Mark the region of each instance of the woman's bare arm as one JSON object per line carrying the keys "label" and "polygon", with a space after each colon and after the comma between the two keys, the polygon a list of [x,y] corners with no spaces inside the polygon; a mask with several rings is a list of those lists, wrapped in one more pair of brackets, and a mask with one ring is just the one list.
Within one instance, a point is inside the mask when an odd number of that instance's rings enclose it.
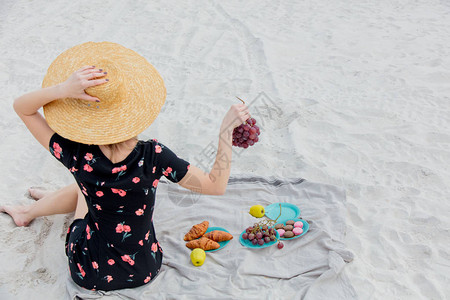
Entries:
{"label": "woman's bare arm", "polygon": [[89,80],[94,78],[103,76],[105,75],[92,67],[94,66],[85,66],[71,75],[68,80],[61,84],[50,87],[40,89],[23,95],[15,100],[13,106],[16,112],[33,135],[47,150],[48,148],[50,139],[54,132],[49,126],[44,118],[38,110],[45,105],[55,100],[68,97],[73,98],[82,99],[90,101],[97,101],[98,99],[88,95],[83,91],[87,87],[104,83],[106,79]]}
{"label": "woman's bare arm", "polygon": [[187,173],[179,183],[182,186],[186,188],[203,194],[220,195],[224,194],[227,186],[231,168],[232,150],[232,135],[233,129],[243,123],[250,117],[247,106],[243,104],[235,104],[230,109],[223,120],[220,130],[218,148],[214,164],[209,174],[196,167],[191,165]]}

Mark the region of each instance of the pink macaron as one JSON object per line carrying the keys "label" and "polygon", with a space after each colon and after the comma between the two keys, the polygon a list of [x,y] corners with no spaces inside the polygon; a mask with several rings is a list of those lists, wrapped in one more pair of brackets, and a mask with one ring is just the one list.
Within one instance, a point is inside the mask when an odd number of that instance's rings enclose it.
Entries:
{"label": "pink macaron", "polygon": [[303,222],[299,221],[298,221],[294,223],[294,227],[303,228]]}
{"label": "pink macaron", "polygon": [[277,229],[278,232],[280,237],[282,237],[284,235],[285,231],[284,229]]}
{"label": "pink macaron", "polygon": [[295,227],[293,230],[294,235],[296,235],[296,236],[301,234],[303,233],[303,229],[298,227]]}

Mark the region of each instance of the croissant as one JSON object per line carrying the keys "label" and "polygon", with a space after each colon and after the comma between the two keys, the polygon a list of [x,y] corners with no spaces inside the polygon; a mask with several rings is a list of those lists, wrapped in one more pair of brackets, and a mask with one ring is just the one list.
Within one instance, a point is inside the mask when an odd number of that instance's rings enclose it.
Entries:
{"label": "croissant", "polygon": [[208,230],[209,222],[207,221],[202,222],[202,223],[194,225],[186,235],[185,234],[184,241],[190,241],[198,238],[202,236],[206,232],[207,228]]}
{"label": "croissant", "polygon": [[216,242],[219,242],[231,240],[233,237],[230,233],[223,231],[215,230],[205,234],[204,237],[206,237]]}
{"label": "croissant", "polygon": [[219,243],[205,237],[201,237],[200,239],[190,241],[187,243],[186,244],[187,247],[191,249],[200,248],[206,251],[207,250],[212,250],[217,249],[220,247]]}

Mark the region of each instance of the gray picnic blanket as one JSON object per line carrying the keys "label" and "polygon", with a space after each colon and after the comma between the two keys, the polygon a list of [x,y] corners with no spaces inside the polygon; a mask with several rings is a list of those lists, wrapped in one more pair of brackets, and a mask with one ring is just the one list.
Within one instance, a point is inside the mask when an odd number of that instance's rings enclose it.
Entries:
{"label": "gray picnic blanket", "polygon": [[[163,266],[158,276],[145,286],[109,292],[93,292],[78,287],[69,278],[67,284],[67,294],[70,299],[142,299],[286,299],[357,299],[356,294],[350,282],[343,272],[345,265],[353,260],[353,254],[343,243],[346,230],[345,217],[345,192],[340,188],[334,186],[310,182],[303,179],[287,179],[268,177],[231,177],[225,195],[217,196],[200,195],[184,189],[173,183],[162,181],[158,186],[154,216],[154,223],[158,239],[164,251]],[[284,241],[284,248],[280,250],[276,245],[262,249],[253,249],[242,246],[239,241],[239,237],[243,230],[258,221],[248,213],[250,206],[257,204],[265,206],[279,202],[293,203],[300,208],[302,218],[310,224],[309,230],[305,235],[293,240]],[[227,229],[234,237],[228,245],[219,251],[208,253],[204,264],[200,267],[193,266],[190,261],[190,251],[183,240],[184,235],[193,225],[208,219],[210,226],[218,226]]]}

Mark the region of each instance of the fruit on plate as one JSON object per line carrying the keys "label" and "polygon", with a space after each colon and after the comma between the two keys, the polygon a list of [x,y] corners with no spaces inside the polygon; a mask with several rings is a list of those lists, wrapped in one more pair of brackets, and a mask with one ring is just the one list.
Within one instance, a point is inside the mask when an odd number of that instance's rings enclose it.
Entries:
{"label": "fruit on plate", "polygon": [[194,266],[199,266],[203,265],[204,262],[206,257],[206,254],[204,250],[200,248],[196,248],[192,250],[190,255],[191,261]]}
{"label": "fruit on plate", "polygon": [[200,239],[193,240],[186,243],[186,247],[190,248],[191,249],[200,248],[206,251],[209,250],[214,250],[219,248],[220,246],[220,244],[210,239],[205,237],[201,237]]}
{"label": "fruit on plate", "polygon": [[185,234],[184,240],[187,241],[191,241],[203,236],[207,230],[209,225],[209,222],[207,221],[203,221],[202,223],[194,225],[186,235]]}
{"label": "fruit on plate", "polygon": [[272,242],[276,240],[276,235],[275,230],[274,228],[270,228],[266,225],[258,223],[257,223],[252,226],[248,227],[244,233],[242,235],[242,239],[250,241],[253,245],[257,245],[262,246],[266,243],[268,243]]}
{"label": "fruit on plate", "polygon": [[264,216],[265,214],[265,208],[261,205],[253,205],[250,209],[249,213],[253,216],[257,218],[260,218]]}
{"label": "fruit on plate", "polygon": [[216,242],[221,242],[230,240],[234,237],[229,233],[224,231],[216,230],[214,230],[205,234],[204,233],[204,237],[208,238]]}

